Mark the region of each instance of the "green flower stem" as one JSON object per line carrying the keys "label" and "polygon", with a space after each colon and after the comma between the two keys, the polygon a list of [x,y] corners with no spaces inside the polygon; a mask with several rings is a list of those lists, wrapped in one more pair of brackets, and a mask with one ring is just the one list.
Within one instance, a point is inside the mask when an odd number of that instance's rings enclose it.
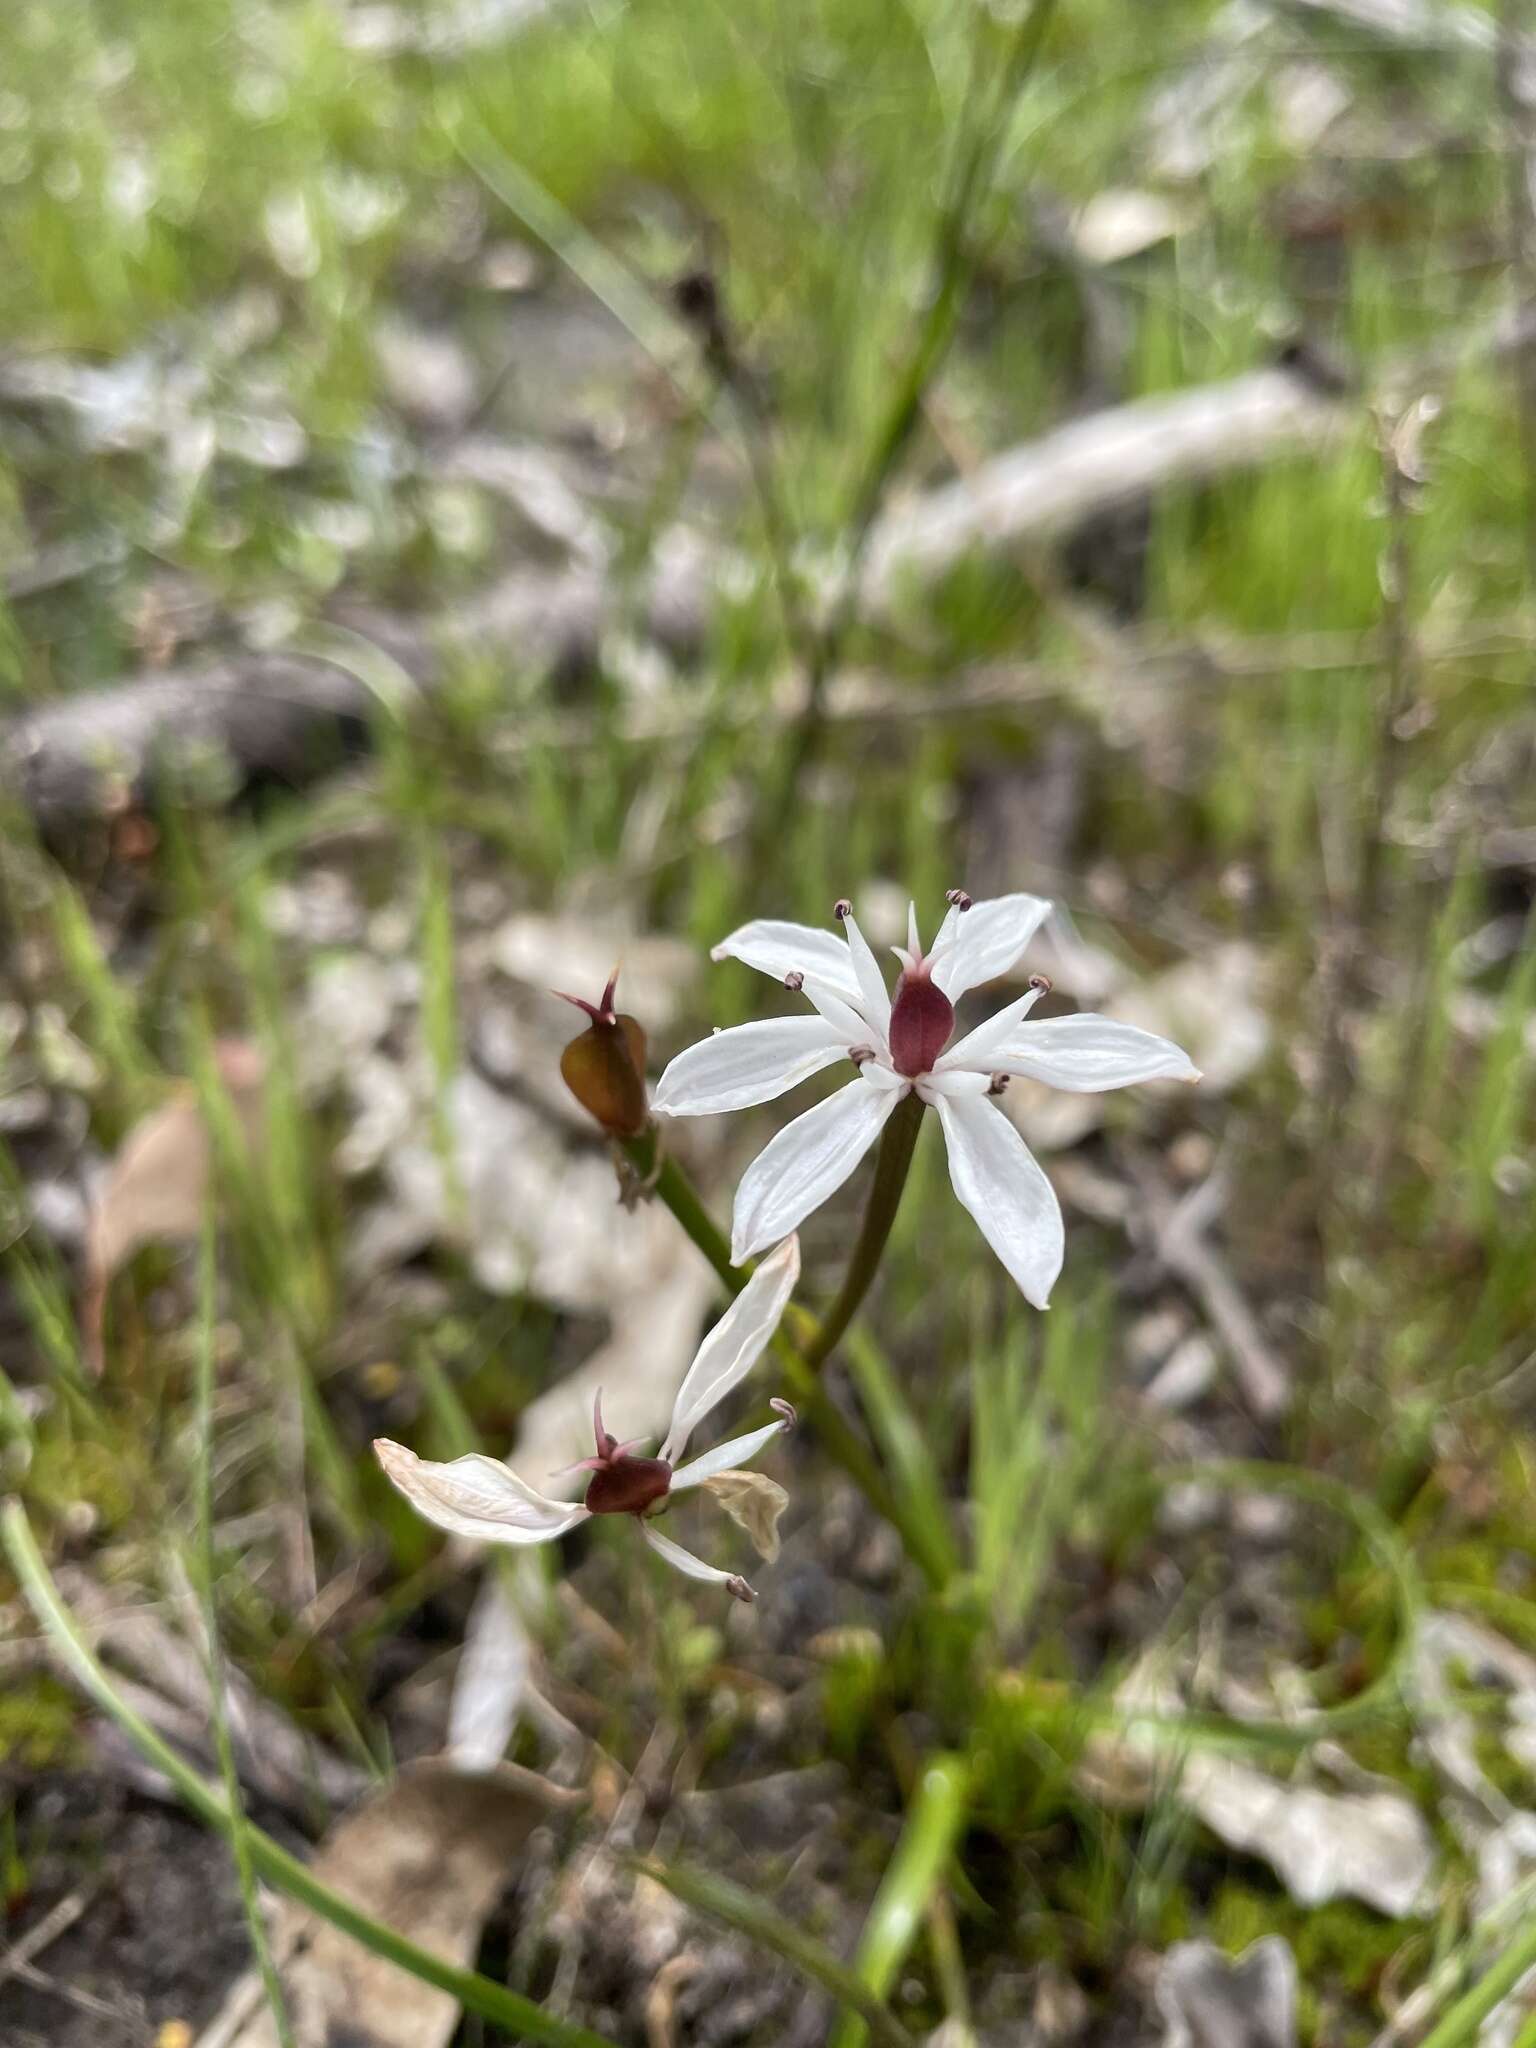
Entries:
{"label": "green flower stem", "polygon": [[678,1162],[662,1150],[659,1132],[654,1123],[638,1136],[617,1141],[640,1177],[669,1210],[733,1296],[740,1292],[750,1276],[750,1269],[732,1266],[729,1243],[719,1230]]}
{"label": "green flower stem", "polygon": [[[617,2048],[609,2038],[549,2013],[532,2001],[478,1973],[453,1965],[377,1920],[316,1878],[310,1870],[255,1825],[247,1823],[244,1838],[256,1874],[379,1956],[455,1998],[460,2005],[524,2041],[554,2048]],[[11,1500],[0,1514],[0,1539],[27,1600],[41,1627],[53,1638],[66,1665],[89,1697],[120,1727],[147,1760],[170,1780],[186,1804],[198,1818],[229,1838],[237,1826],[228,1803],[164,1741],[118,1692],[86,1643],[49,1574],[19,1501]]]}
{"label": "green flower stem", "polygon": [[[921,1928],[935,1890],[943,1880],[966,1819],[970,1778],[965,1760],[953,1754],[937,1754],[924,1762],[902,1832],[870,1909],[855,1958],[854,1972],[876,1997],[885,1997]],[[829,2039],[829,2048],[862,2048],[868,2037],[864,2021],[845,2014]]]}
{"label": "green flower stem", "polygon": [[[944,1585],[953,1563],[944,1546],[934,1541],[933,1532],[899,1500],[865,1444],[822,1386],[810,1354],[821,1335],[817,1330],[797,1344],[782,1327],[773,1342],[795,1404],[802,1409],[834,1461],[850,1476],[877,1512],[899,1530],[909,1555],[935,1587]],[[666,1206],[733,1296],[744,1288],[752,1268],[732,1266],[728,1241],[709,1215],[686,1173],[675,1159],[660,1152],[660,1139],[654,1127],[636,1137],[618,1141],[624,1154],[655,1195]],[[893,1126],[907,1106],[904,1102],[890,1121]]]}
{"label": "green flower stem", "polygon": [[878,1150],[874,1178],[859,1235],[841,1289],[806,1350],[806,1363],[818,1371],[854,1318],[874,1278],[899,1207],[925,1106],[915,1093],[907,1093],[886,1122]]}

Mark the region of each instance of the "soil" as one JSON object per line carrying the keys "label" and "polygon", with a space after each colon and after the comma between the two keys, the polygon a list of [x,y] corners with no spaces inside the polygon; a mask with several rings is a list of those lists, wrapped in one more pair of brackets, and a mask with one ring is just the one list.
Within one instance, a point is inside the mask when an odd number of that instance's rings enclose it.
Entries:
{"label": "soil", "polygon": [[46,1772],[23,1784],[8,1785],[0,1774],[0,1841],[14,1819],[15,1882],[25,1887],[0,1918],[0,1939],[9,1949],[66,1897],[83,1888],[88,1896],[83,1913],[31,1963],[43,1982],[0,1981],[0,2048],[152,2048],[170,2022],[184,2022],[194,2039],[248,1960],[248,1941],[233,1871],[226,1847],[197,1824],[95,1772]]}

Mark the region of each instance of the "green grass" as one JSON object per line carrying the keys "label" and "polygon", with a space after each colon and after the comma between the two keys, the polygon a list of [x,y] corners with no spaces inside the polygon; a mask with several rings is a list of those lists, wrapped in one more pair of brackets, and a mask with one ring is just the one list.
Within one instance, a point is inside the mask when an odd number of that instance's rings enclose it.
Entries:
{"label": "green grass", "polygon": [[[1050,1957],[1107,2009],[1136,1944],[1288,1934],[1320,2039],[1368,2041],[1395,1957],[1428,1966],[1423,1930],[1342,1902],[1306,1912],[1163,1804],[1122,1816],[1084,1791],[1080,1763],[1132,1658],[1125,1613],[1187,1647],[1223,1560],[1159,1522],[1156,1474],[1187,1450],[1286,1460],[1359,1503],[1357,1522],[1307,1513],[1288,1581],[1288,1660],[1336,1707],[1395,1669],[1392,1587],[1357,1539],[1382,1514],[1424,1580],[1471,1590],[1506,1634],[1536,1611],[1528,1512],[1536,1439],[1517,1375],[1533,1317],[1530,859],[1488,849],[1491,825],[1528,831],[1532,633],[1520,424],[1510,368],[1482,360],[1431,381],[1441,405],[1408,521],[1409,715],[1385,720],[1382,465],[1369,419],[1335,452],[1164,494],[1148,509],[1144,588],[1124,640],[1237,651],[1234,674],[1080,694],[1083,622],[1031,560],[968,562],[882,620],[824,625],[811,592],[867,513],[1101,400],[1083,345],[1107,291],[1119,322],[1111,377],[1127,398],[1227,377],[1264,362],[1287,325],[1375,367],[1487,322],[1510,297],[1501,134],[1477,62],[1383,52],[1355,33],[1291,22],[1228,100],[1212,161],[1176,192],[1159,168],[1159,91],[1193,94],[1216,6],[1173,0],[1146,20],[1103,0],[1059,0],[1028,80],[999,107],[1011,17],[923,0],[659,0],[559,9],[505,45],[383,56],[349,47],[342,7],[20,1],[0,23],[0,357],[206,364],[211,416],[229,441],[252,412],[292,417],[307,447],[286,469],[217,455],[172,520],[163,444],[85,446],[59,412],[0,399],[0,560],[103,533],[125,543],[119,565],[0,607],[0,707],[17,708],[134,673],[155,658],[158,610],[193,588],[221,643],[283,627],[376,685],[378,747],[345,781],[304,797],[169,811],[130,872],[97,840],[61,859],[15,820],[0,844],[1,997],[22,1005],[4,1086],[41,1078],[107,1152],[179,1075],[193,1078],[215,1134],[228,1226],[222,1239],[219,1518],[298,1514],[322,1589],[357,1575],[333,1625],[314,1621],[265,1537],[221,1562],[209,1595],[223,1650],[303,1726],[370,1765],[392,1753],[390,1684],[463,1628],[468,1590],[380,1482],[366,1445],[384,1427],[436,1452],[505,1441],[520,1409],[597,1339],[544,1301],[492,1296],[446,1231],[421,1262],[429,1290],[359,1288],[345,1258],[358,1187],[335,1166],[336,1104],[306,1095],[300,1002],[315,953],[272,908],[326,863],[343,867],[368,919],[399,919],[454,1214],[447,1090],[476,1042],[483,911],[616,904],[703,949],[753,913],[824,921],[834,897],[894,883],[926,910],[958,881],[1060,894],[1088,935],[1148,972],[1242,938],[1264,952],[1272,1051],[1233,1093],[1119,1107],[1075,1157],[1134,1192],[1130,1161],[1193,1128],[1217,1147],[1233,1189],[1220,1241],[1295,1380],[1293,1411],[1261,1434],[1221,1397],[1198,1445],[1137,1403],[1129,1369],[1138,1322],[1179,1295],[1113,1223],[1070,1211],[1067,1279],[1044,1323],[1009,1291],[949,1194],[938,1137],[922,1137],[885,1268],[836,1387],[868,1431],[927,1564],[848,1583],[773,1762],[844,1761],[845,1921],[800,1953],[853,1968],[907,2027],[983,2008],[992,1980]],[[601,508],[622,577],[679,521],[740,559],[698,660],[669,680],[679,736],[622,741],[632,655],[612,644],[590,679],[545,678],[517,647],[443,655],[430,703],[324,615],[335,594],[449,620],[527,538],[502,502],[433,477],[434,435],[403,416],[375,349],[381,313],[448,327],[498,390],[485,431],[555,442],[608,480]],[[83,1372],[73,1271],[43,1231],[5,1226],[0,1467],[51,1555],[79,1546],[104,1578],[153,1587],[188,1499],[199,1386],[186,1260],[146,1250],[113,1287],[109,1375]],[[709,1605],[599,1542],[578,1576],[611,1619],[654,1613],[667,1654],[617,1671],[549,1610],[543,1651],[611,1754],[633,1769],[662,1698],[728,1781],[755,1749],[738,1644]],[[923,1756],[963,1758],[968,1803],[922,1883],[923,1939],[874,1950]],[[1037,230],[1111,185],[1173,192],[1182,231],[1090,280]],[[807,648],[880,674],[914,704],[877,723],[786,731],[774,695]],[[674,279],[708,264],[750,392],[717,389],[670,306]],[[951,718],[916,705],[984,663],[1048,663],[1068,684],[1047,698]],[[78,1755],[54,1682],[25,1677],[0,1715],[0,1763]],[[1351,97],[1338,150],[1299,143],[1280,87],[1320,61]],[[267,1064],[263,1146],[248,1153],[217,1079],[215,1043],[236,1034]],[[701,975],[675,1041],[763,1012],[763,983],[733,965]],[[1338,1737],[1434,1809],[1397,1702]],[[846,1206],[806,1232],[817,1284],[833,1292]],[[492,289],[487,252],[536,245],[536,289]],[[1447,1840],[1444,1939],[1466,1936],[1466,1854]],[[838,1526],[841,1481],[813,1458],[799,1514]],[[22,1132],[4,1156],[6,1217],[37,1158]],[[748,1852],[719,1874],[733,1902],[763,1876]],[[974,159],[957,245],[946,209]]]}

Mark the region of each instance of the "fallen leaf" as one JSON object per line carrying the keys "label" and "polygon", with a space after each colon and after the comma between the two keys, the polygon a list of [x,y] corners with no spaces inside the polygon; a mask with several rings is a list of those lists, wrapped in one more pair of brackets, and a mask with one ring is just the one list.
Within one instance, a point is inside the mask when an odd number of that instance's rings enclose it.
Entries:
{"label": "fallen leaf", "polygon": [[1162,2048],[1293,2048],[1296,2040],[1297,1969],[1290,1946],[1281,1936],[1269,1936],[1253,1943],[1235,1960],[1207,1939],[1178,1943],[1166,1954],[1156,1986],[1156,2000],[1165,2022]]}
{"label": "fallen leaf", "polygon": [[1178,235],[1188,213],[1160,194],[1131,188],[1109,188],[1093,196],[1079,212],[1073,224],[1073,240],[1080,256],[1090,264],[1112,265]]}
{"label": "fallen leaf", "polygon": [[1434,1844],[1424,1817],[1408,1799],[1393,1793],[1333,1793],[1312,1785],[1286,1783],[1225,1756],[1199,1752],[1186,1757],[1174,1794],[1229,1846],[1268,1861],[1299,1905],[1319,1905],[1341,1895],[1354,1897],[1395,1918],[1427,1912],[1433,1902]]}
{"label": "fallen leaf", "polygon": [[1136,1710],[1177,1715],[1181,1703],[1174,1688],[1146,1661],[1121,1688],[1117,1699],[1129,1718],[1122,1730],[1091,1740],[1081,1769],[1084,1784],[1107,1802],[1135,1809],[1165,1795],[1186,1808],[1228,1846],[1269,1863],[1298,1904],[1319,1905],[1341,1895],[1357,1898],[1394,1918],[1416,1916],[1432,1908],[1437,1857],[1434,1841],[1423,1815],[1408,1798],[1387,1789],[1332,1791],[1312,1781],[1279,1778],[1214,1750],[1181,1745],[1166,1731],[1136,1719]]}
{"label": "fallen leaf", "polygon": [[[104,1321],[107,1294],[113,1277],[136,1251],[152,1241],[195,1239],[202,1230],[213,1174],[213,1146],[207,1122],[193,1085],[181,1082],[165,1102],[131,1129],[107,1171],[93,1201],[87,1230],[80,1334],[89,1370],[98,1377],[104,1367]],[[242,1041],[228,1040],[216,1047],[217,1066],[249,1145],[256,1145],[261,1133],[264,1063],[258,1049]]]}
{"label": "fallen leaf", "polygon": [[[408,1766],[393,1782],[345,1815],[327,1835],[313,1859],[312,1872],[334,1891],[431,1952],[460,1966],[472,1964],[484,1922],[513,1873],[514,1860],[535,1828],[580,1799],[513,1765],[477,1772],[436,1757]],[[272,1943],[299,2048],[445,2048],[458,2023],[458,2001],[372,1953],[316,1915],[285,1900],[275,1910]],[[270,2011],[248,1974],[230,1989],[223,2009],[199,2040],[198,2048],[278,2048]]]}
{"label": "fallen leaf", "polygon": [[678,939],[637,933],[622,921],[570,913],[556,916],[522,912],[502,924],[491,941],[491,960],[507,977],[545,992],[553,987],[595,995],[618,964],[623,1007],[637,1016],[649,1034],[661,1032],[676,1016],[681,999],[698,975],[699,951]]}

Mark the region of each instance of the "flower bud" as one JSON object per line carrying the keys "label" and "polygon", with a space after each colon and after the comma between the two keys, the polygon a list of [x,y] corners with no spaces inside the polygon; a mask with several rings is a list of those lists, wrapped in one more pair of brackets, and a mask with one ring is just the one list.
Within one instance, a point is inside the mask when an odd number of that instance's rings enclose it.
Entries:
{"label": "flower bud", "polygon": [[591,1019],[590,1027],[566,1045],[559,1062],[563,1080],[580,1105],[612,1136],[630,1139],[647,1129],[649,1114],[644,1074],[647,1051],[645,1032],[634,1017],[614,1011],[617,968],[597,1005],[558,991]]}

